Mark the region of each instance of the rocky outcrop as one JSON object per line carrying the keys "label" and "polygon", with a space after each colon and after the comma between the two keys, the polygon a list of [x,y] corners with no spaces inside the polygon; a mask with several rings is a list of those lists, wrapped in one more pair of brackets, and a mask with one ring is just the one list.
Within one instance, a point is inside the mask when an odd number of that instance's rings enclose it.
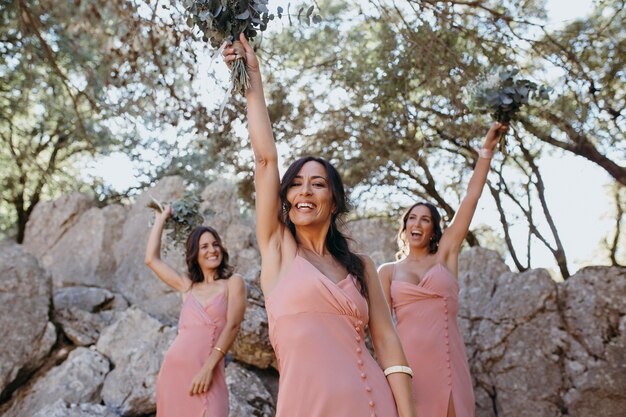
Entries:
{"label": "rocky outcrop", "polygon": [[60,399],[67,403],[97,403],[101,401],[100,393],[104,379],[110,368],[108,360],[102,355],[94,350],[80,347],[70,353],[67,359],[60,365],[51,369],[23,393],[24,400],[14,402],[12,407],[2,416],[7,417],[21,417],[34,415]]}
{"label": "rocky outcrop", "polygon": [[473,249],[461,254],[459,279],[461,288],[459,320],[465,338],[472,374],[474,378],[477,407],[477,417],[594,415],[621,416],[626,399],[626,346],[624,332],[626,306],[626,268],[595,267],[583,269],[563,283],[554,283],[547,271],[540,269],[527,271],[521,274],[511,273],[496,253],[482,249]]}
{"label": "rocky outcrop", "polygon": [[272,396],[258,376],[253,372],[232,361],[226,368],[226,381],[229,389],[230,417],[247,417],[251,416],[260,417],[273,417],[275,410],[275,402]]}
{"label": "rocky outcrop", "polygon": [[[174,338],[181,296],[160,282],[142,262],[153,214],[145,205],[151,196],[169,202],[183,195],[182,178],[167,178],[137,198],[133,206],[95,208],[91,199],[77,193],[37,207],[27,230],[26,246],[35,258],[16,245],[0,245],[0,323],[7,331],[0,349],[0,389],[4,390],[4,403],[0,405],[0,414],[8,416],[150,416],[155,410],[154,386],[163,355]],[[564,282],[554,282],[542,268],[514,274],[496,252],[474,247],[461,255],[459,266],[460,299],[459,322],[465,340],[474,383],[478,417],[529,416],[537,417],[622,416],[626,403],[626,268],[590,267],[581,270]],[[218,229],[239,273],[245,277],[248,293],[247,311],[235,344],[231,347],[227,375],[231,405],[231,417],[270,416],[274,414],[277,380],[274,355],[269,342],[267,317],[258,281],[260,266],[252,215],[241,210],[234,185],[220,180],[204,189],[202,207],[205,223]],[[394,259],[396,227],[379,218],[349,222],[347,232],[360,243],[353,248],[370,255],[377,264]],[[184,272],[182,252],[164,237],[165,261]],[[55,348],[55,325],[62,333]]]}
{"label": "rocky outcrop", "polygon": [[96,345],[97,350],[107,356],[115,368],[107,375],[102,392],[102,396],[106,405],[123,416],[143,414],[154,412],[156,408],[156,381],[163,358],[165,352],[175,338],[176,332],[174,328],[165,325],[134,306],[120,315],[118,320],[103,331]]}
{"label": "rocky outcrop", "polygon": [[25,376],[42,365],[45,359],[56,340],[56,332],[53,324],[49,322],[49,313],[51,301],[51,286],[49,274],[39,267],[37,260],[31,255],[25,252],[21,246],[14,244],[3,244],[0,250],[0,326],[3,330],[2,342],[0,346],[0,393],[4,392],[10,384]]}

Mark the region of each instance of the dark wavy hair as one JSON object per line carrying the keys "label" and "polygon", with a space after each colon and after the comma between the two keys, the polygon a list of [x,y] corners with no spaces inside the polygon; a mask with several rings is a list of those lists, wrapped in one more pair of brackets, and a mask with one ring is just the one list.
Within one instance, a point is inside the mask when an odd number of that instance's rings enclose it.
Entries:
{"label": "dark wavy hair", "polygon": [[229,255],[217,231],[211,227],[205,226],[197,226],[190,234],[187,239],[186,246],[186,262],[190,280],[194,283],[202,282],[204,277],[198,261],[198,255],[200,247],[199,242],[202,235],[207,232],[211,234],[220,247],[222,259],[217,269],[217,273],[215,279],[228,279],[233,273],[234,267],[229,264]]}
{"label": "dark wavy hair", "polygon": [[443,233],[441,225],[441,217],[437,209],[433,204],[426,202],[418,202],[409,207],[405,212],[402,218],[399,230],[397,235],[397,239],[399,250],[396,254],[396,260],[399,260],[403,257],[408,255],[408,246],[404,238],[404,233],[406,229],[408,219],[411,212],[416,206],[424,206],[428,208],[430,212],[433,224],[433,235],[429,243],[429,253],[433,254],[437,252],[439,243]]}
{"label": "dark wavy hair", "polygon": [[335,209],[331,216],[331,220],[325,244],[328,250],[336,260],[344,266],[351,275],[355,277],[360,292],[366,299],[368,295],[367,285],[365,281],[365,265],[362,259],[350,250],[349,245],[350,238],[343,234],[340,229],[344,224],[343,217],[350,209],[343,182],[340,175],[333,165],[323,158],[311,156],[305,156],[292,163],[283,176],[280,185],[280,196],[282,207],[280,218],[289,229],[297,242],[295,226],[289,217],[291,206],[287,199],[287,194],[290,186],[306,162],[315,161],[324,167],[327,174],[329,187],[332,193]]}

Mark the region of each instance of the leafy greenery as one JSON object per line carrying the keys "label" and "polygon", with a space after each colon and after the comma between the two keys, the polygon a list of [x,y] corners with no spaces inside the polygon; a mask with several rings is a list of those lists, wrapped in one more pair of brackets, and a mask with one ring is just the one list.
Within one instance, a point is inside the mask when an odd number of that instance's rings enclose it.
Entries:
{"label": "leafy greenery", "polygon": [[474,110],[491,114],[494,120],[503,123],[508,123],[513,120],[524,104],[528,104],[531,99],[538,101],[544,101],[549,99],[549,95],[552,89],[543,85],[539,85],[527,79],[519,77],[519,69],[512,69],[500,68],[475,85],[470,86],[471,100],[470,107]]}
{"label": "leafy greenery", "polygon": [[[175,245],[184,246],[187,239],[192,230],[196,227],[202,225],[204,218],[199,214],[200,210],[200,200],[195,193],[190,192],[186,192],[182,199],[171,202],[172,214],[165,226],[166,230],[171,230],[171,237]],[[147,206],[161,213],[164,208],[164,204],[153,198]]]}

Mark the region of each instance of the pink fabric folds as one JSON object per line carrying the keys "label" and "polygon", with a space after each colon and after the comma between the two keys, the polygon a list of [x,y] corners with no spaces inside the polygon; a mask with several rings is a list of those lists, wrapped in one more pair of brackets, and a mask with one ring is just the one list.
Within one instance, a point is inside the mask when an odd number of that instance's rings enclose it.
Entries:
{"label": "pink fabric folds", "polygon": [[336,284],[329,279],[304,258],[298,255],[276,287],[266,299],[270,330],[270,338],[278,360],[280,375],[278,400],[276,417],[396,417],[397,413],[392,393],[379,365],[368,352],[364,342],[364,327],[368,322],[368,304],[359,292],[351,276]]}
{"label": "pink fabric folds", "polygon": [[437,417],[446,417],[451,395],[457,417],[473,417],[475,412],[474,397],[464,343],[457,324],[458,300],[459,287],[453,276],[442,264],[437,263],[424,276],[418,285],[403,281],[392,280],[391,287],[392,304],[397,320],[397,329],[404,350],[410,365],[414,371],[413,386],[418,416]]}
{"label": "pink fabric folds", "polygon": [[228,393],[224,372],[225,365],[223,360],[215,367],[209,391],[205,394],[190,396],[189,390],[192,380],[199,371],[210,355],[217,339],[226,325],[227,302],[224,290],[203,307],[191,292],[188,293],[181,310],[178,335],[166,353],[157,381],[157,417],[228,417],[229,412]]}

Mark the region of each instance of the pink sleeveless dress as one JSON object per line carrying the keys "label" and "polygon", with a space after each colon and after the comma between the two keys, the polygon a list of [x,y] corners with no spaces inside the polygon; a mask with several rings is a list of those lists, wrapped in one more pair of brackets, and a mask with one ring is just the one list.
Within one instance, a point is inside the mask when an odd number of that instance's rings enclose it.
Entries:
{"label": "pink sleeveless dress", "polygon": [[396,406],[389,386],[378,363],[372,358],[364,343],[364,327],[368,322],[368,304],[359,292],[351,276],[335,284],[304,258],[298,255],[272,292],[266,298],[271,342],[277,357],[280,375],[276,417],[397,417]]}
{"label": "pink sleeveless dress", "polygon": [[227,304],[225,290],[216,296],[204,308],[190,291],[187,296],[181,309],[178,334],[166,354],[158,376],[156,389],[157,405],[157,417],[228,417],[229,411],[228,391],[225,380],[225,364],[223,358],[214,368],[212,381],[208,392],[200,395],[189,395],[189,389],[192,381],[208,358],[212,351],[216,341],[226,324]]}
{"label": "pink sleeveless dress", "polygon": [[435,417],[446,417],[451,395],[457,417],[473,417],[475,412],[475,402],[465,347],[457,324],[458,298],[459,287],[452,274],[442,264],[437,263],[422,277],[422,281],[417,285],[409,282],[392,280],[391,285],[392,304],[397,320],[397,331],[409,363],[414,372],[413,390],[418,416]]}

